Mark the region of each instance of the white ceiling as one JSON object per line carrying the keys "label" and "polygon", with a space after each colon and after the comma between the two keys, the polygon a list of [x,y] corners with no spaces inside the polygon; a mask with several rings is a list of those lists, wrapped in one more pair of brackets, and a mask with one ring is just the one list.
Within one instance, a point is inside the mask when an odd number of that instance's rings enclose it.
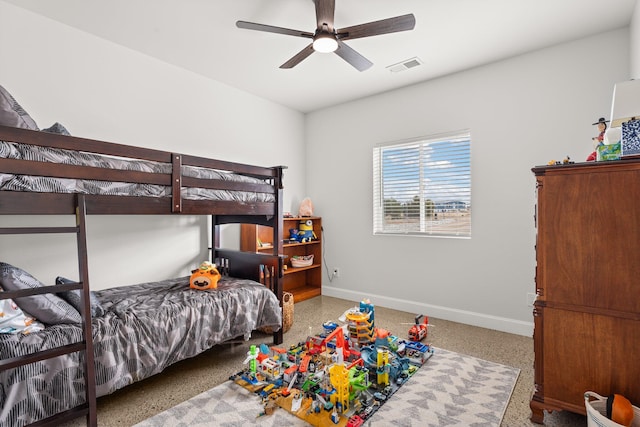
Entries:
{"label": "white ceiling", "polygon": [[[340,28],[410,13],[416,17],[415,30],[347,41],[349,45],[375,64],[369,69],[360,73],[335,54],[314,53],[293,69],[283,70],[278,67],[307,45],[309,39],[240,29],[235,26],[237,19],[310,32],[315,30],[315,8],[312,0],[32,0],[2,0],[207,77],[300,111],[307,112],[478,66],[512,56],[629,25],[636,0],[448,0],[336,0],[335,27]],[[424,65],[398,73],[392,73],[385,67],[418,56]],[[601,53],[594,51],[594,67]]]}

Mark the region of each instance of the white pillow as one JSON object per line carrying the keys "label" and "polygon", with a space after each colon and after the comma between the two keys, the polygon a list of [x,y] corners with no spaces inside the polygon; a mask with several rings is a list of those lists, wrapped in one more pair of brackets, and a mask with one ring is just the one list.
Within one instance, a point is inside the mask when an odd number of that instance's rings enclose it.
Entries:
{"label": "white pillow", "polygon": [[32,317],[27,315],[10,299],[0,300],[0,333],[11,334],[23,333],[27,334],[40,331],[44,329],[44,325]]}

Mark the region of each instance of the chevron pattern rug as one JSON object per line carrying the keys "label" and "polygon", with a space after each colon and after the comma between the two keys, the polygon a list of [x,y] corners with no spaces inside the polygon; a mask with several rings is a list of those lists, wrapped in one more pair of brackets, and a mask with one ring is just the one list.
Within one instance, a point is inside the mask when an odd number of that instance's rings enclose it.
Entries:
{"label": "chevron pattern rug", "polygon": [[[436,348],[435,354],[366,422],[367,426],[430,426],[499,427],[519,374],[519,369]],[[259,416],[263,409],[259,397],[230,381],[216,387],[136,425],[135,427],[225,426],[230,427],[243,427],[253,425],[278,427],[283,426],[309,426],[306,422],[282,409],[278,409],[271,415]]]}

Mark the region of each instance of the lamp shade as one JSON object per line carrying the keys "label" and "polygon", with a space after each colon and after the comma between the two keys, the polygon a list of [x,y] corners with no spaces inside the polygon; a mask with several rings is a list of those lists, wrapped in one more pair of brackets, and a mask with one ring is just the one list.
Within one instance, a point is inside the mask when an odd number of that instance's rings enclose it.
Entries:
{"label": "lamp shade", "polygon": [[313,42],[313,49],[318,52],[326,53],[333,52],[338,48],[338,44],[334,36],[327,34],[320,34],[316,36]]}
{"label": "lamp shade", "polygon": [[614,88],[612,104],[611,119],[610,127],[615,128],[620,127],[622,123],[634,119],[640,119],[640,80],[631,80],[615,84]]}

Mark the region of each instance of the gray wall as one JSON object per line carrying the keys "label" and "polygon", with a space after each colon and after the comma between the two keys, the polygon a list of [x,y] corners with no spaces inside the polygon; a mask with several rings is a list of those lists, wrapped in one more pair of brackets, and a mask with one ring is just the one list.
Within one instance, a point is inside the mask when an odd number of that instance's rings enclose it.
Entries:
{"label": "gray wall", "polygon": [[630,77],[636,79],[640,79],[640,0],[637,0],[636,3],[630,26],[630,44],[631,72]]}
{"label": "gray wall", "polygon": [[[534,291],[535,246],[534,211],[535,180],[530,168],[569,155],[575,161],[584,161],[592,149],[591,138],[597,132],[592,122],[610,113],[613,84],[629,78],[629,29],[624,29],[569,43],[309,114],[306,123],[307,159],[307,190],[323,220],[327,268],[340,268],[340,276],[330,283],[325,273],[323,294],[358,300],[368,298],[379,305],[526,335],[532,333],[532,313],[526,302],[526,294]],[[372,147],[377,143],[466,129],[472,130],[472,236],[471,240],[416,237],[372,236]],[[607,52],[607,66],[593,66],[600,52]]]}
{"label": "gray wall", "polygon": [[[290,210],[293,196],[305,193],[304,157],[304,116],[300,113],[173,66],[0,1],[0,50],[2,57],[0,84],[10,91],[42,128],[61,121],[73,135],[266,166],[290,165],[285,174],[285,207]],[[91,286],[95,289],[171,277],[188,273],[207,257],[208,235],[206,217],[94,217],[89,219],[89,255]],[[56,275],[66,275],[76,279],[75,244],[71,237],[3,237],[0,241],[0,260],[24,267],[45,283],[52,283]],[[5,217],[0,218],[1,224],[35,224],[50,223],[51,219]],[[223,238],[225,246],[238,247],[238,227],[228,227]],[[72,223],[72,218],[56,218],[57,221]]]}

